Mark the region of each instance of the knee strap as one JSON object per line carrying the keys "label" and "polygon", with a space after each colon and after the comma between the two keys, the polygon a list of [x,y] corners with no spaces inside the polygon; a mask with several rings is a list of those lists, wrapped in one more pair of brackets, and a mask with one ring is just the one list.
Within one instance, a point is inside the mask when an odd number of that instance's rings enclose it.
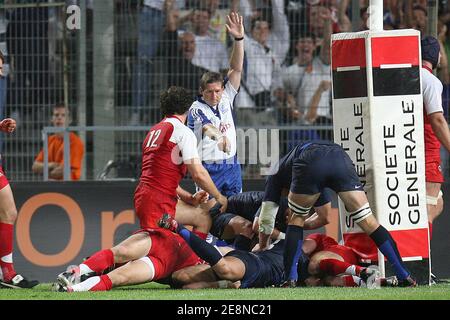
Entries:
{"label": "knee strap", "polygon": [[288,206],[291,210],[293,214],[299,215],[301,216],[308,215],[312,206],[308,207],[303,207],[295,203],[289,199],[288,200]]}
{"label": "knee strap", "polygon": [[356,223],[358,223],[372,214],[372,212],[369,203],[367,203],[364,205],[359,209],[353,212],[348,212],[348,217]]}

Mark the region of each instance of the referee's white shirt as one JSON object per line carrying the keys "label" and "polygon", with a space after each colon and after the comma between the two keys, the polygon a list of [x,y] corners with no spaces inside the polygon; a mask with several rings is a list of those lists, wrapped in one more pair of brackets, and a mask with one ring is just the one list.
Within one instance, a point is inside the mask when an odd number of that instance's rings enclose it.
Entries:
{"label": "referee's white shirt", "polygon": [[[232,113],[233,107],[233,101],[237,93],[236,89],[227,80],[222,98],[217,106],[210,106],[204,101],[200,99],[194,102],[189,110],[188,123],[189,128],[194,131],[195,134],[199,143],[199,153],[201,161],[220,161],[232,158],[236,155],[237,146],[236,145],[236,130]],[[218,149],[217,142],[206,136],[203,137],[202,128],[207,124],[211,124],[218,128],[221,133],[227,137],[230,143],[230,153],[228,154],[223,152]]]}

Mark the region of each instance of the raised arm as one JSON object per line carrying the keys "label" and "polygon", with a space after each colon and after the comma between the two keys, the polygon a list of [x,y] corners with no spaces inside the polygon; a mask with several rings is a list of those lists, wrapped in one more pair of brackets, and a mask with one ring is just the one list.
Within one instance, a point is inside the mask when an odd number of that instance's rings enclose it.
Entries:
{"label": "raised arm", "polygon": [[332,33],[332,17],[331,12],[328,8],[321,13],[321,17],[323,18],[324,23],[323,40],[322,47],[320,51],[320,57],[323,63],[328,64],[330,64],[331,59],[330,58],[331,35]]}
{"label": "raised arm", "polygon": [[349,18],[346,13],[347,11],[350,0],[341,0],[338,11],[338,22],[341,32],[351,32],[352,26],[351,22]]}
{"label": "raised arm", "polygon": [[244,31],[243,20],[242,16],[235,12],[231,12],[227,17],[228,21],[226,27],[230,35],[234,38],[234,42],[230,62],[230,68],[228,73],[228,77],[230,82],[234,89],[238,90],[240,86],[243,68],[244,54]]}
{"label": "raised arm", "polygon": [[290,38],[290,34],[288,22],[284,9],[284,0],[272,0],[272,15],[273,21],[271,30],[271,34],[275,37],[276,44],[274,43],[272,48],[275,52],[277,56],[275,57],[280,61],[278,61],[281,65],[289,50]]}
{"label": "raised arm", "polygon": [[322,80],[320,84],[316,90],[310,102],[308,107],[308,111],[304,118],[304,119],[310,123],[314,123],[317,117],[317,112],[320,101],[323,93],[328,91],[331,87],[331,83],[330,81]]}

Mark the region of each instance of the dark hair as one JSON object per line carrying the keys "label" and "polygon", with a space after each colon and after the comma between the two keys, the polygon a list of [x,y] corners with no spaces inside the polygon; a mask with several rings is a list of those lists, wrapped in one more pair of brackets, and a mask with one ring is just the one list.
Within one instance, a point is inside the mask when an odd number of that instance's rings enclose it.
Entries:
{"label": "dark hair", "polygon": [[1,50],[0,51],[0,60],[2,60],[2,63],[5,63],[5,58]]}
{"label": "dark hair", "polygon": [[367,6],[360,8],[360,18],[363,18],[364,14],[368,13],[367,12],[368,8]]}
{"label": "dark hair", "polygon": [[437,39],[431,36],[425,36],[421,41],[421,50],[422,60],[428,61],[429,62],[433,65],[433,69],[436,68],[439,61],[440,45]]}
{"label": "dark hair", "polygon": [[66,116],[70,118],[71,116],[70,108],[63,103],[62,102],[60,103],[55,104],[52,108],[52,113],[57,109],[59,109],[64,108],[67,112]]}
{"label": "dark hair", "polygon": [[53,109],[62,108],[67,108],[65,104],[61,102],[57,103],[53,106]]}
{"label": "dark hair", "polygon": [[222,75],[220,73],[214,72],[207,72],[203,74],[200,81],[200,87],[201,89],[205,89],[207,84],[216,83],[218,82],[223,83],[224,80]]}
{"label": "dark hair", "polygon": [[206,8],[202,7],[198,7],[194,9],[194,13],[197,12],[207,12],[209,16],[210,19],[212,15],[212,14],[210,10]]}
{"label": "dark hair", "polygon": [[250,31],[252,32],[258,22],[267,22],[270,30],[272,29],[272,19],[271,12],[267,10],[261,10],[261,9],[259,10],[261,14],[251,20],[251,24]]}
{"label": "dark hair", "polygon": [[421,5],[419,4],[415,4],[412,8],[412,10],[419,10],[424,12],[427,17],[428,14],[427,9]]}
{"label": "dark hair", "polygon": [[165,116],[175,115],[176,114],[181,115],[187,112],[193,102],[192,94],[182,87],[172,86],[160,95],[160,105],[162,115]]}
{"label": "dark hair", "polygon": [[316,41],[316,37],[315,34],[310,31],[308,30],[310,29],[301,28],[298,32],[298,34],[296,38],[297,42],[302,39],[309,38],[311,38],[314,42]]}

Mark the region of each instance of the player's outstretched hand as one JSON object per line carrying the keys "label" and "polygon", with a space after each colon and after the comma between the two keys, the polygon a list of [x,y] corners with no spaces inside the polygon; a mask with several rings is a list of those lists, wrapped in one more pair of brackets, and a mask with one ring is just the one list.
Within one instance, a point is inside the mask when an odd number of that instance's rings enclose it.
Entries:
{"label": "player's outstretched hand", "polygon": [[226,28],[230,34],[231,35],[235,38],[240,38],[244,37],[244,32],[243,17],[237,13],[235,12],[231,12],[227,17],[228,22],[225,24]]}
{"label": "player's outstretched hand", "polygon": [[6,118],[0,122],[0,131],[8,133],[12,133],[16,128],[16,122],[14,119],[10,118]]}

